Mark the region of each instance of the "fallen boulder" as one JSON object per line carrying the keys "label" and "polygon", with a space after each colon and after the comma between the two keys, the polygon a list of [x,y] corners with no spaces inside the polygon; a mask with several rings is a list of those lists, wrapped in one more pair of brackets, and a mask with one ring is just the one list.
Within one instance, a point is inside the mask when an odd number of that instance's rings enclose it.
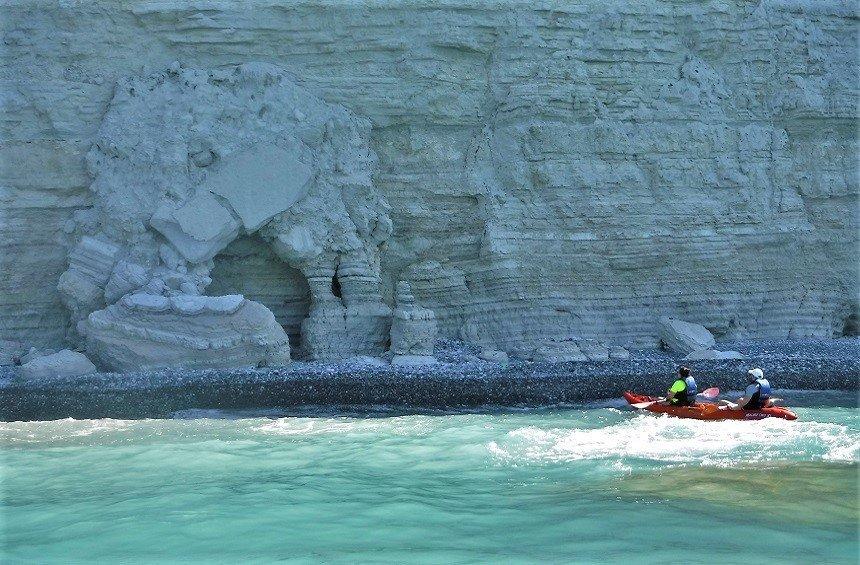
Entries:
{"label": "fallen boulder", "polygon": [[177,295],[171,297],[140,293],[124,295],[116,304],[90,314],[84,326],[87,342],[87,351],[112,370],[124,372],[169,367],[199,368],[220,367],[279,366],[289,363],[289,348],[288,337],[269,309],[259,303],[245,299],[242,295],[208,296]]}
{"label": "fallen boulder", "polygon": [[563,341],[549,341],[536,348],[532,354],[531,359],[537,362],[548,362],[552,363],[565,362],[578,362],[587,361],[588,358],[579,347],[577,341],[571,340],[565,340]]}
{"label": "fallen boulder", "polygon": [[28,363],[40,357],[51,355],[57,352],[56,350],[52,349],[38,349],[35,347],[31,347],[28,351],[20,356],[18,364],[23,365]]}
{"label": "fallen boulder", "polygon": [[610,351],[606,344],[593,339],[580,339],[577,343],[583,354],[587,357],[589,361],[605,361],[609,359]]}
{"label": "fallen boulder", "polygon": [[59,278],[57,287],[61,299],[72,314],[73,321],[76,322],[86,317],[88,313],[104,305],[104,288],[110,277],[114,266],[121,251],[121,247],[110,241],[84,236],[72,250],[69,255],[69,268]]}
{"label": "fallen boulder", "polygon": [[313,159],[310,149],[299,140],[288,135],[280,138],[280,146],[262,143],[245,150],[221,158],[209,173],[205,183],[211,192],[225,199],[241,219],[246,231],[251,233],[259,229],[275,216],[286,210],[307,195],[314,170],[312,165]]}
{"label": "fallen boulder", "polygon": [[59,352],[33,359],[20,367],[20,375],[28,379],[58,377],[70,377],[86,375],[96,371],[95,365],[83,354],[66,349]]}
{"label": "fallen boulder", "polygon": [[659,330],[660,338],[667,348],[678,353],[686,355],[694,351],[711,349],[715,343],[715,337],[703,326],[664,316],[659,319]]}
{"label": "fallen boulder", "polygon": [[226,208],[211,193],[205,192],[193,197],[182,206],[175,208],[171,203],[165,202],[156,210],[150,220],[150,225],[164,235],[184,258],[193,263],[205,262],[211,259],[237,237],[241,225]]}
{"label": "fallen boulder", "polygon": [[507,353],[503,351],[492,349],[483,349],[479,355],[479,358],[486,361],[496,363],[507,363],[509,360]]}
{"label": "fallen boulder", "polygon": [[617,360],[626,360],[630,358],[630,352],[625,348],[621,346],[609,346],[609,358]]}

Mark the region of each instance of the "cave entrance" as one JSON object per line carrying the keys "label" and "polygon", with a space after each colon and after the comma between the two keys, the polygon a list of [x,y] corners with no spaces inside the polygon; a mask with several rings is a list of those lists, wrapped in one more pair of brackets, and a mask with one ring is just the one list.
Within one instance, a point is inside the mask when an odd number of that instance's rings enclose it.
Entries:
{"label": "cave entrance", "polygon": [[310,290],[306,279],[302,273],[283,262],[258,235],[237,238],[214,258],[214,267],[211,272],[212,282],[205,293],[213,295],[230,294],[242,294],[247,298],[261,303],[270,309],[289,337],[291,349],[297,355],[290,355],[294,358],[300,355],[300,341],[301,323],[308,315],[310,304]]}

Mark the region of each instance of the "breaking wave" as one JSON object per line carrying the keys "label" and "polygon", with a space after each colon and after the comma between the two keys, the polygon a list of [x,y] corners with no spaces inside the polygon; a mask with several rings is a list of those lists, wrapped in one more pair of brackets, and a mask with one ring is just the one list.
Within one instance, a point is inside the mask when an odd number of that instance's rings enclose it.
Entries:
{"label": "breaking wave", "polygon": [[733,421],[709,422],[648,415],[638,415],[630,419],[601,428],[589,429],[544,428],[529,426],[511,430],[502,440],[489,442],[488,449],[498,461],[513,463],[546,463],[595,459],[649,460],[661,462],[725,466],[778,461],[814,461],[857,462],[860,458],[860,434],[841,424],[813,422],[792,422],[779,419],[769,419],[757,422]]}

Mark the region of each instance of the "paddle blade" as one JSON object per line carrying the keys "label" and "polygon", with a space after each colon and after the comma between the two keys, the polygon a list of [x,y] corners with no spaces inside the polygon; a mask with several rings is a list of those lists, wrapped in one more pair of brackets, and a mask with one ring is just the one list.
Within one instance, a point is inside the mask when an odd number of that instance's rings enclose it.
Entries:
{"label": "paddle blade", "polygon": [[710,399],[714,399],[718,397],[720,393],[720,389],[717,387],[712,387],[705,390],[697,395]]}
{"label": "paddle blade", "polygon": [[643,409],[648,407],[660,401],[646,401],[648,402],[633,403],[631,406],[638,409]]}

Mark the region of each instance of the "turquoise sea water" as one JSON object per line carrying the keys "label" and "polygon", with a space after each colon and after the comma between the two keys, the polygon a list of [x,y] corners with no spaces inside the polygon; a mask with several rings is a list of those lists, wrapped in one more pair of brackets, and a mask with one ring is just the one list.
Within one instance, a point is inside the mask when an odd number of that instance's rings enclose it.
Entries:
{"label": "turquoise sea water", "polygon": [[0,529],[3,563],[184,562],[542,562],[739,563],[743,562],[856,563],[858,559],[858,460],[860,456],[860,419],[854,398],[828,393],[823,396],[796,394],[800,421],[696,422],[622,410],[620,402],[580,407],[453,414],[287,416],[247,413],[189,412],[170,420],[68,420],[0,424],[2,439]]}

